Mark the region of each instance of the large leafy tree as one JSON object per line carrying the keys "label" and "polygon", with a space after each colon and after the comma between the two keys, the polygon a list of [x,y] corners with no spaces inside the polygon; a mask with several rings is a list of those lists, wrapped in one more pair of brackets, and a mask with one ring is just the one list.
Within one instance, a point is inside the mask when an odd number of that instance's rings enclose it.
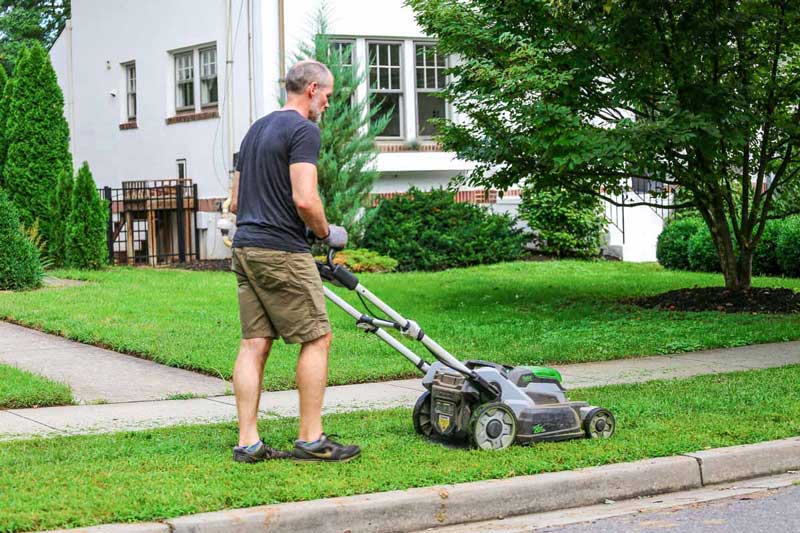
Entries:
{"label": "large leafy tree", "polygon": [[334,76],[334,92],[329,101],[330,106],[324,114],[320,124],[322,142],[318,164],[318,175],[320,194],[324,204],[327,219],[333,223],[343,225],[353,232],[356,221],[364,223],[364,210],[370,206],[370,193],[380,174],[373,165],[378,153],[374,139],[386,126],[390,117],[377,105],[372,96],[365,100],[356,99],[357,88],[367,74],[353,59],[354,55],[351,46],[335,46],[329,36],[326,7],[322,6],[318,11],[314,20],[313,38],[302,47],[296,59],[312,58],[327,65]]}
{"label": "large leafy tree", "polygon": [[39,42],[49,49],[55,41],[70,16],[71,0],[0,0],[0,64],[4,65],[9,72],[15,63],[22,50],[30,46],[35,42]]}
{"label": "large leafy tree", "polygon": [[459,55],[446,95],[468,121],[443,126],[443,144],[463,157],[480,163],[466,179],[470,183],[505,188],[524,180],[541,187],[558,186],[588,194],[620,192],[631,178],[649,179],[681,191],[679,207],[696,207],[711,231],[728,289],[745,289],[750,286],[752,257],[769,217],[780,217],[799,206],[777,201],[797,184],[800,131],[800,2],[769,0],[600,0],[577,2],[562,0],[409,0],[426,32],[439,38],[443,51]]}
{"label": "large leafy tree", "polygon": [[50,241],[50,198],[57,185],[58,178],[63,171],[72,176],[72,159],[69,148],[69,129],[63,114],[63,95],[46,51],[40,44],[34,43],[29,52],[23,53],[13,75],[13,88],[9,102],[4,137],[8,148],[3,171],[6,189],[10,198],[16,204],[22,224],[29,229],[38,218],[46,237]]}

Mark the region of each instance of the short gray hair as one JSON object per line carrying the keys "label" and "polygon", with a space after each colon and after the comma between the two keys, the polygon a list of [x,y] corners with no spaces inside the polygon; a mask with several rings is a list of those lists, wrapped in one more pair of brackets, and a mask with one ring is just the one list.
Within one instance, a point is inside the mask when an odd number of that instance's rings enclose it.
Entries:
{"label": "short gray hair", "polygon": [[290,68],[286,76],[285,84],[288,92],[296,94],[301,94],[310,83],[317,82],[321,87],[326,87],[330,84],[329,80],[332,75],[327,66],[315,60],[305,60],[297,63]]}

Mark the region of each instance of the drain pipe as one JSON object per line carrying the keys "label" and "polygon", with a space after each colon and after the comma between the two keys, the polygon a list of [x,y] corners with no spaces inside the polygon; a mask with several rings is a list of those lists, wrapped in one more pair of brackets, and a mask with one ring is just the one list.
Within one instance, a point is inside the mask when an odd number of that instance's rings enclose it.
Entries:
{"label": "drain pipe", "polygon": [[285,98],[285,86],[286,64],[285,55],[286,57],[285,32],[285,9],[284,0],[278,0],[278,37],[279,59],[279,86],[280,96],[283,101]]}
{"label": "drain pipe", "polygon": [[226,0],[226,96],[224,102],[224,108],[227,138],[227,153],[224,161],[228,165],[229,185],[228,196],[221,208],[222,213],[217,222],[217,229],[222,235],[223,242],[228,248],[233,245],[229,234],[235,225],[232,219],[229,210],[232,199],[234,174],[233,155],[234,148],[233,135],[233,113],[234,109],[233,100],[233,32],[232,9],[232,0]]}

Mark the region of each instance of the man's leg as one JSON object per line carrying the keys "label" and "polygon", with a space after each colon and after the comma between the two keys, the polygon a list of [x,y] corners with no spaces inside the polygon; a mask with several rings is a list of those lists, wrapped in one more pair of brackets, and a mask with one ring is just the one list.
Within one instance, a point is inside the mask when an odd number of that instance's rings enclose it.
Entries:
{"label": "man's leg", "polygon": [[264,368],[272,343],[272,339],[268,338],[241,339],[239,352],[235,364],[233,374],[233,383],[236,400],[239,424],[239,446],[247,446],[257,443],[260,439],[257,427],[257,418]]}
{"label": "man's leg", "polygon": [[302,344],[296,371],[296,378],[300,399],[300,421],[299,440],[310,442],[317,440],[322,435],[322,425],[321,412],[327,380],[328,368],[328,358],[332,334],[328,333],[318,338]]}

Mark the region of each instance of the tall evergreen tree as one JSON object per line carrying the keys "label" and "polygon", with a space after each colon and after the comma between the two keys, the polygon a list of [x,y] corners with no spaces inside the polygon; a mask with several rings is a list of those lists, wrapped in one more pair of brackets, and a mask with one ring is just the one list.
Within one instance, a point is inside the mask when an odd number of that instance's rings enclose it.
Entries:
{"label": "tall evergreen tree", "polygon": [[51,225],[50,240],[48,244],[48,254],[55,267],[60,267],[66,265],[66,254],[67,232],[70,215],[72,211],[72,201],[75,178],[69,173],[64,170],[59,177],[57,188],[51,198]]}
{"label": "tall evergreen tree", "polygon": [[56,74],[43,47],[37,41],[31,48],[29,53],[22,56],[13,76],[14,86],[9,103],[8,116],[5,129],[8,149],[3,173],[8,194],[19,210],[21,223],[29,228],[38,217],[46,238],[50,240],[49,210],[51,193],[56,188],[59,175],[63,172],[72,173],[71,155],[69,148],[69,130],[64,114],[63,94],[57,83]]}
{"label": "tall evergreen tree", "polygon": [[325,7],[321,7],[314,18],[314,39],[301,47],[297,60],[312,58],[326,64],[334,76],[334,92],[329,101],[330,106],[324,114],[320,125],[322,142],[318,164],[318,183],[328,220],[358,233],[352,226],[362,213],[362,209],[369,207],[369,194],[380,175],[373,165],[378,153],[374,139],[387,125],[389,117],[376,103],[371,95],[368,100],[359,100],[356,96],[356,90],[367,74],[354,60],[351,48],[334,46],[328,36],[327,13]]}
{"label": "tall evergreen tree", "polygon": [[0,187],[2,187],[4,182],[2,173],[5,157],[5,140],[4,142],[5,134],[5,118],[7,105],[3,104],[6,100],[4,96],[4,92],[8,82],[8,77],[5,69],[0,63]]}
{"label": "tall evergreen tree", "polygon": [[36,288],[41,284],[43,272],[38,251],[21,229],[16,209],[4,191],[0,188],[0,290],[24,290]]}
{"label": "tall evergreen tree", "polygon": [[106,265],[108,260],[108,251],[106,239],[106,229],[108,210],[105,203],[100,197],[87,162],[84,162],[78,172],[72,196],[71,212],[68,219],[66,241],[66,264],[70,267],[82,269],[99,269]]}

